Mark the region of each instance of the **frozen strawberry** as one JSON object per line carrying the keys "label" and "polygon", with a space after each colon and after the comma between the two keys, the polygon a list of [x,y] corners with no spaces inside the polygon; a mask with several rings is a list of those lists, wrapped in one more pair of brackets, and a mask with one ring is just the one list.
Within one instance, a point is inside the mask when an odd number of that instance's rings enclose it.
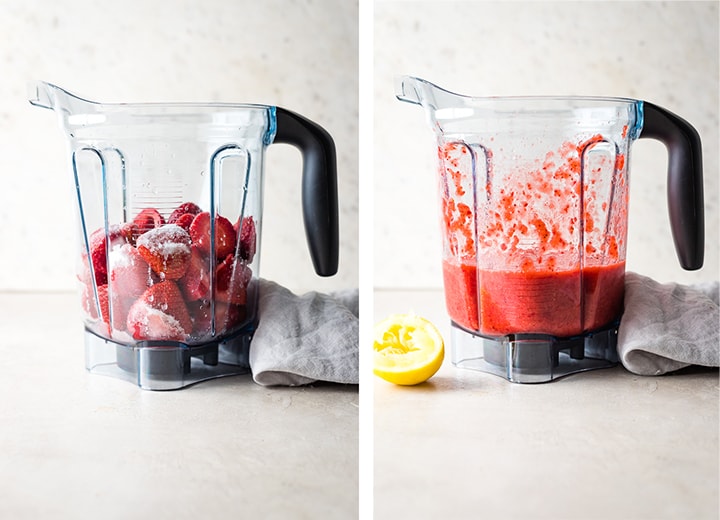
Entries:
{"label": "frozen strawberry", "polygon": [[148,264],[137,249],[129,244],[125,244],[120,247],[113,249],[110,253],[110,271],[109,283],[111,287],[111,291],[121,297],[134,299],[138,297],[151,285],[157,280]]}
{"label": "frozen strawberry", "polygon": [[[83,306],[89,317],[94,321],[87,324],[93,331],[102,336],[107,337],[111,336],[109,324],[110,322],[110,311],[108,295],[108,285],[101,285],[97,287],[97,299],[92,285],[84,287],[83,296]],[[101,320],[98,320],[98,309],[97,301],[99,302]]]}
{"label": "frozen strawberry", "polygon": [[78,280],[84,285],[88,285],[92,283],[92,279],[88,259],[87,253],[83,250],[80,256],[80,263],[77,267],[76,276]]}
{"label": "frozen strawberry", "polygon": [[93,303],[93,297],[92,293],[90,289],[87,285],[82,286],[81,298],[81,302],[82,308],[86,315],[94,319],[98,318],[97,317],[97,311]]}
{"label": "frozen strawberry", "polygon": [[107,264],[106,241],[104,230],[98,230],[101,232],[92,234],[90,241],[90,255],[92,267],[92,273],[97,284],[107,284]]}
{"label": "frozen strawberry", "polygon": [[184,276],[180,279],[178,283],[187,301],[189,302],[208,297],[210,288],[209,259],[206,258],[196,245],[191,245],[191,254],[188,267]]}
{"label": "frozen strawberry", "polygon": [[191,239],[187,231],[174,224],[169,224],[146,232],[137,239],[137,249],[142,257],[161,278],[173,280],[181,278],[185,273],[189,265],[191,254]]}
{"label": "frozen strawberry", "polygon": [[100,308],[102,316],[102,319],[104,322],[109,324],[110,320],[109,301],[108,290],[108,285],[102,285],[98,287],[98,296],[100,304]]}
{"label": "frozen strawberry", "polygon": [[[215,218],[214,234],[215,232],[215,256],[219,260],[234,252],[236,243],[236,232],[231,222],[218,214]],[[209,254],[211,250],[211,220],[208,212],[203,212],[196,215],[190,227],[189,233],[194,244],[198,246],[203,253]]]}
{"label": "frozen strawberry", "polygon": [[82,287],[81,301],[83,310],[85,311],[86,315],[93,319],[97,319],[98,315],[94,292],[92,285],[87,285],[87,284]]}
{"label": "frozen strawberry", "polygon": [[155,208],[145,208],[133,220],[134,230],[136,238],[151,230],[159,227],[165,224],[164,218],[162,216]]}
{"label": "frozen strawberry", "polygon": [[[125,330],[125,320],[127,315],[127,311],[134,301],[133,299],[123,299],[116,293],[112,292],[108,285],[100,285],[97,289],[102,320],[106,325],[110,325],[110,317],[112,309],[112,325],[114,329],[121,330]],[[98,314],[93,285],[84,285],[82,293],[82,306],[87,316],[94,320],[98,320]],[[108,327],[102,327],[98,332],[109,336],[110,332]]]}
{"label": "frozen strawberry", "polygon": [[[106,233],[104,228],[100,228],[93,232],[89,239],[90,253],[91,261],[96,283],[100,285],[106,284],[108,280],[107,261],[107,251],[117,245],[126,244],[128,240],[123,227],[116,225],[110,225]],[[110,245],[108,248],[107,241],[108,237],[110,240]]]}
{"label": "frozen strawberry", "polygon": [[[83,289],[82,300],[83,310],[93,319],[98,319],[97,305],[95,299],[95,293],[92,285],[86,285]],[[108,286],[105,284],[97,287],[97,294],[100,304],[100,309],[102,318],[105,323],[109,323],[110,319],[108,293]]]}
{"label": "frozen strawberry", "polygon": [[110,253],[110,274],[109,279],[110,299],[112,306],[112,327],[117,330],[125,330],[128,311],[136,299],[143,294],[145,290],[159,279],[139,253],[131,244],[126,244],[118,248],[113,249]]}
{"label": "frozen strawberry", "polygon": [[237,261],[233,255],[229,255],[216,267],[215,292],[216,300],[239,305],[245,305],[247,297],[247,288],[252,276],[252,270],[241,260]]}
{"label": "frozen strawberry", "polygon": [[176,284],[171,281],[164,281],[155,284],[146,290],[143,294],[132,306],[129,310],[127,318],[127,330],[135,340],[171,340],[184,341],[188,335],[192,332],[193,324],[180,291]]}
{"label": "frozen strawberry", "polygon": [[[230,305],[222,302],[215,302],[215,335],[218,336],[230,331],[245,319],[245,306]],[[199,338],[206,338],[212,335],[212,309],[210,301],[200,300],[189,304],[188,309],[192,317],[194,326],[193,335]]]}
{"label": "frozen strawberry", "polygon": [[186,202],[177,207],[171,214],[167,222],[171,224],[176,223],[184,215],[188,214],[194,217],[202,211],[200,207],[195,204],[191,202]]}
{"label": "frozen strawberry", "polygon": [[178,218],[173,223],[181,227],[187,231],[189,231],[191,225],[195,217],[195,215],[188,213],[182,215]]}
{"label": "frozen strawberry", "polygon": [[121,224],[120,228],[120,232],[126,242],[134,246],[137,237],[140,234],[136,225],[131,222]]}
{"label": "frozen strawberry", "polygon": [[112,328],[117,331],[125,331],[126,329],[127,318],[129,310],[135,302],[136,299],[126,297],[116,292],[112,292],[112,287],[110,287],[110,301],[112,313]]}
{"label": "frozen strawberry", "polygon": [[237,229],[240,243],[239,248],[239,256],[249,263],[253,260],[256,251],[256,246],[257,240],[255,223],[252,217],[245,217],[235,225],[240,229]]}

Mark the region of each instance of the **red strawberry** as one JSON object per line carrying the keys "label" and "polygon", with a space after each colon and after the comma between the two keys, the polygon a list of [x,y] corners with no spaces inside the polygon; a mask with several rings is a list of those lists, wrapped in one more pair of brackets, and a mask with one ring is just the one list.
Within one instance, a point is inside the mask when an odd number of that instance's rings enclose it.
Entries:
{"label": "red strawberry", "polygon": [[238,232],[240,244],[239,253],[241,258],[245,259],[247,263],[251,263],[256,252],[256,246],[257,240],[255,223],[252,217],[244,217],[244,218],[236,224],[236,231]]}
{"label": "red strawberry", "polygon": [[[106,284],[108,279],[107,264],[107,250],[118,244],[123,244],[128,242],[125,229],[117,225],[110,225],[106,234],[104,228],[100,228],[93,232],[89,239],[90,253],[92,265],[96,283],[100,285]],[[110,238],[110,248],[107,247],[107,239]]]}
{"label": "red strawberry", "polygon": [[129,244],[125,244],[119,248],[114,249],[110,253],[110,266],[111,270],[109,282],[113,293],[117,293],[118,296],[135,299],[141,295],[154,281],[153,273],[148,264],[136,248]]}
{"label": "red strawberry", "polygon": [[92,281],[88,259],[87,253],[84,251],[82,251],[81,256],[81,264],[78,266],[76,275],[78,280],[84,285],[88,285],[92,283]]}
{"label": "red strawberry", "polygon": [[179,226],[188,231],[195,217],[196,216],[190,213],[186,213],[177,218],[173,223]]}
{"label": "red strawberry", "polygon": [[116,292],[110,292],[110,302],[112,306],[112,326],[114,330],[122,331],[126,330],[127,318],[129,310],[136,300],[131,298],[124,297]]}
{"label": "red strawberry", "polygon": [[136,340],[171,340],[184,341],[193,328],[192,321],[179,289],[175,283],[170,281],[162,281],[148,288],[129,310],[127,318],[127,330]]}
{"label": "red strawberry", "polygon": [[106,236],[103,228],[93,233],[90,238],[90,255],[92,266],[92,274],[93,272],[97,284],[103,284],[107,283],[107,267]]}
{"label": "red strawberry", "polygon": [[246,289],[252,277],[252,270],[242,261],[236,261],[234,255],[229,255],[217,266],[215,274],[216,278],[215,295],[217,301],[221,301],[238,305],[243,305],[246,303],[247,295]]}
{"label": "red strawberry", "polygon": [[82,308],[89,317],[93,319],[97,319],[98,315],[96,303],[92,285],[87,284],[83,285],[81,297]]}
{"label": "red strawberry", "polygon": [[108,290],[108,285],[100,285],[97,289],[98,297],[100,305],[100,309],[102,317],[103,322],[109,325],[110,319],[109,307]]}
{"label": "red strawberry", "polygon": [[[94,291],[92,285],[86,285],[83,290],[82,299],[83,308],[92,319],[98,319],[97,306]],[[101,285],[97,287],[97,293],[100,304],[100,308],[102,319],[105,323],[109,323],[109,310],[108,289],[108,285]]]}
{"label": "red strawberry", "polygon": [[124,237],[126,242],[134,246],[137,237],[140,234],[136,225],[132,222],[128,222],[121,225],[120,228],[122,236]]}
{"label": "red strawberry", "polygon": [[97,319],[97,312],[96,308],[94,304],[92,290],[91,286],[84,285],[82,289],[81,300],[82,307],[86,314],[93,319]]}
{"label": "red strawberry", "polygon": [[182,204],[175,209],[172,213],[168,219],[167,223],[171,224],[176,223],[183,215],[188,214],[192,215],[193,217],[198,214],[202,211],[200,207],[195,204],[191,202],[187,202]]}
{"label": "red strawberry", "polygon": [[[215,217],[215,258],[219,260],[234,252],[236,241],[236,232],[231,222],[224,217],[219,215]],[[190,235],[194,244],[198,246],[202,252],[209,254],[211,249],[210,239],[211,223],[209,212],[202,212],[195,216],[189,230]]]}
{"label": "red strawberry", "polygon": [[110,270],[109,284],[113,314],[112,325],[115,330],[125,330],[128,310],[137,298],[143,294],[145,290],[155,282],[158,278],[137,250],[131,244],[126,244],[118,248],[113,249],[110,253]]}
{"label": "red strawberry", "polygon": [[[245,309],[246,308],[221,302],[215,302],[215,335],[219,336],[229,331],[242,322],[245,316]],[[194,326],[194,330],[193,334],[199,338],[205,338],[212,335],[212,315],[210,302],[201,300],[188,305],[189,310],[193,319]]]}
{"label": "red strawberry", "polygon": [[135,226],[134,232],[135,239],[148,231],[162,226],[165,222],[161,214],[155,208],[146,208],[141,211],[134,219],[132,224]]}
{"label": "red strawberry", "polygon": [[191,255],[186,273],[178,282],[187,301],[193,301],[208,297],[210,286],[209,263],[209,259],[205,258],[196,245],[191,245]]}
{"label": "red strawberry", "polygon": [[181,278],[185,273],[189,265],[191,253],[191,239],[187,231],[174,224],[169,224],[146,232],[137,239],[137,249],[144,260],[149,264],[153,271],[159,274],[162,279],[169,279],[173,280]]}
{"label": "red strawberry", "polygon": [[[111,336],[109,324],[110,320],[108,293],[108,285],[101,285],[97,287],[97,293],[102,321],[100,321],[90,324],[93,330],[100,335],[107,337]],[[83,295],[83,306],[93,320],[97,320],[98,316],[96,300],[92,285],[86,286]]]}

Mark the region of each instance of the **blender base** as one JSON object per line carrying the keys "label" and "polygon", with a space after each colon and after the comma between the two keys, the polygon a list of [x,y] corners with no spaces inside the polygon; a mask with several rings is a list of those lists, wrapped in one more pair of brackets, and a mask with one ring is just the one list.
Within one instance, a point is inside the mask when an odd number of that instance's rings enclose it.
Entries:
{"label": "blender base", "polygon": [[190,345],[175,341],[141,341],[130,345],[114,341],[100,336],[88,329],[85,330],[86,367],[89,373],[114,377],[135,383],[141,388],[151,390],[170,390],[179,389],[203,381],[220,377],[250,373],[249,360],[249,346],[254,330],[254,325],[242,329],[231,337],[227,337],[220,341],[206,343],[199,345]]}
{"label": "blender base", "polygon": [[579,372],[616,366],[618,362],[616,347],[619,321],[604,329],[569,338],[557,338],[553,336],[538,334],[512,334],[501,337],[488,337],[469,332],[453,322],[451,329],[452,362],[456,367],[481,371],[500,376],[511,382],[520,383],[540,383],[549,382],[564,376]]}

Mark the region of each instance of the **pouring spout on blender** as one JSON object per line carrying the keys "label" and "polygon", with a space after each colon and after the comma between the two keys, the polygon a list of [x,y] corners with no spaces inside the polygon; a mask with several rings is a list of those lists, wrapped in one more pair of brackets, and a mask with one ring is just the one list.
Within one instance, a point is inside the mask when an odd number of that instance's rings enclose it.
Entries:
{"label": "pouring spout on blender", "polygon": [[463,101],[467,97],[449,91],[438,86],[426,80],[410,76],[401,76],[396,79],[396,86],[395,90],[397,99],[406,102],[420,105],[430,110],[436,110],[448,107],[458,107],[463,105]]}
{"label": "pouring spout on blender", "polygon": [[422,104],[422,96],[419,88],[423,80],[409,76],[395,77],[395,92],[398,100],[414,104]]}
{"label": "pouring spout on blender", "polygon": [[93,112],[97,111],[98,103],[83,99],[57,86],[47,82],[41,81],[34,81],[27,84],[27,90],[28,100],[32,105],[57,111],[64,112],[68,114]]}
{"label": "pouring spout on blender", "polygon": [[40,81],[35,81],[27,83],[27,94],[29,102],[33,105],[43,108],[54,109],[56,105],[56,98],[55,91],[62,90],[57,87],[48,83]]}

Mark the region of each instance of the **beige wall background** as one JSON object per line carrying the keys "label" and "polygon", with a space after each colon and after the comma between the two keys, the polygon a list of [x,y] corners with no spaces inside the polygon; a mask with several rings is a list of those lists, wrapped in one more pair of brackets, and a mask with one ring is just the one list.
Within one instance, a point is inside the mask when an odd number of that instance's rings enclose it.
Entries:
{"label": "beige wall background", "polygon": [[297,291],[356,287],[358,282],[357,235],[357,120],[358,2],[329,0],[244,2],[220,0],[125,0],[121,2],[90,0],[8,0],[0,3],[0,190],[0,235],[2,239],[0,290],[65,290],[74,288],[74,201],[70,173],[66,169],[65,145],[53,113],[33,107],[27,102],[26,81],[41,79],[52,82],[88,99],[105,102],[183,101],[188,102],[248,102],[276,105],[298,112],[324,126],[335,138],[338,155],[341,245],[339,275],[325,279],[316,276],[306,246],[300,206],[300,154],[288,145],[272,145],[267,153],[261,275]]}
{"label": "beige wall background", "polygon": [[684,272],[678,263],[671,237],[667,213],[665,180],[668,157],[662,144],[645,139],[634,142],[631,159],[628,255],[627,268],[663,281],[692,282],[717,279],[720,268],[718,237],[718,93],[718,2],[399,2],[377,1],[375,5],[374,92],[375,265],[374,282],[376,287],[441,287],[439,223],[436,196],[434,137],[421,108],[394,99],[394,76],[405,74],[419,76],[452,91],[469,95],[594,95],[642,98],[671,110],[692,123],[700,133],[704,146],[706,245],[705,267],[697,272]]}
{"label": "beige wall background", "polygon": [[[45,79],[91,99],[102,101],[220,101],[276,104],[297,111],[325,126],[335,138],[338,149],[341,220],[341,267],[338,276],[324,280],[314,274],[306,248],[299,203],[299,154],[283,144],[270,147],[267,157],[265,211],[261,274],[297,290],[325,290],[358,285],[357,108],[357,2],[311,1],[226,2],[221,0],[95,2],[87,0],[10,0],[0,4],[0,136],[0,225],[4,253],[0,273],[0,290],[65,290],[73,288],[74,202],[62,138],[52,113],[29,106],[25,90],[27,80]],[[703,270],[688,273],[679,268],[671,241],[665,201],[666,152],[660,144],[642,139],[634,144],[632,156],[628,268],[662,280],[695,281],[718,278],[718,11],[717,2],[391,2],[379,0],[374,3],[374,81],[363,77],[361,88],[372,89],[374,105],[374,220],[371,224],[374,250],[374,285],[381,287],[437,287],[441,286],[433,138],[420,109],[394,100],[394,76],[407,73],[423,77],[451,90],[474,95],[565,94],[629,96],[646,99],[678,113],[696,126],[704,142],[706,213],[706,261]]]}

